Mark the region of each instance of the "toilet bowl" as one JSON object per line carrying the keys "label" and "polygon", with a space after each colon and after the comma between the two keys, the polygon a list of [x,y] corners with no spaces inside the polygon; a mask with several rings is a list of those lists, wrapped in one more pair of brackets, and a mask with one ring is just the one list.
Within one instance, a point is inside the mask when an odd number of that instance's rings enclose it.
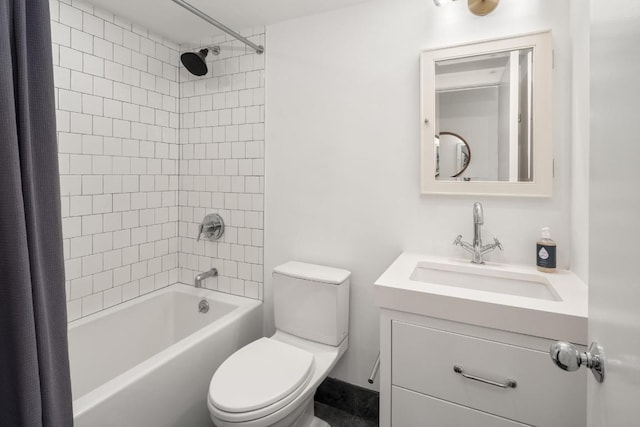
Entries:
{"label": "toilet bowl", "polygon": [[316,389],[329,373],[347,349],[349,278],[350,273],[345,270],[295,262],[290,262],[275,268],[273,277],[276,332],[272,337],[259,339],[235,352],[220,366],[213,376],[210,384],[207,402],[211,418],[217,427],[323,427],[329,425],[314,416],[313,399]]}

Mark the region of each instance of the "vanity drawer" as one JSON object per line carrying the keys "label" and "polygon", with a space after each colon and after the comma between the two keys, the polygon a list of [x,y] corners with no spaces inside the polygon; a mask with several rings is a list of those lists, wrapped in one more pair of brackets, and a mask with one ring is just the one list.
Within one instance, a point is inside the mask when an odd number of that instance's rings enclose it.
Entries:
{"label": "vanity drawer", "polygon": [[[539,426],[583,427],[586,423],[586,370],[570,373],[559,370],[551,361],[548,353],[488,340],[401,322],[392,321],[392,384],[451,402],[528,424]],[[466,378],[454,371],[454,366],[459,366],[464,373],[504,384],[510,379],[517,383],[515,388],[503,388]]]}
{"label": "vanity drawer", "polygon": [[459,427],[463,426],[484,427],[527,427],[527,425],[459,405],[394,386],[392,390],[392,427]]}

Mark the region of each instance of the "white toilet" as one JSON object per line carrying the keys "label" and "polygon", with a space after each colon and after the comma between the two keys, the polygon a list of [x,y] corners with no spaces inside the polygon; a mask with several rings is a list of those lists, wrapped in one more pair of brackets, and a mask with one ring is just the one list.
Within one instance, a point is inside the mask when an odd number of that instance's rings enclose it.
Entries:
{"label": "white toilet", "polygon": [[328,427],[328,424],[314,416],[313,400],[316,389],[348,348],[349,286],[350,271],[299,262],[288,262],[275,268],[273,275],[273,290],[276,333],[271,338],[262,338],[236,351],[221,365],[212,377],[207,401],[212,420],[217,427],[264,427],[268,426],[287,427]]}

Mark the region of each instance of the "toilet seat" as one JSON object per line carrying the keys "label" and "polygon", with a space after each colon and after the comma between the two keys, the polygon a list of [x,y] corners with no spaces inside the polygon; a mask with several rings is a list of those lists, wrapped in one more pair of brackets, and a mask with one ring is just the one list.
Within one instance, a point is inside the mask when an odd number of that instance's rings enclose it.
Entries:
{"label": "toilet seat", "polygon": [[239,350],[227,359],[214,374],[210,384],[208,399],[208,407],[219,419],[231,422],[244,422],[267,416],[279,410],[295,399],[305,389],[314,372],[314,354],[280,341],[268,338],[261,338]]}

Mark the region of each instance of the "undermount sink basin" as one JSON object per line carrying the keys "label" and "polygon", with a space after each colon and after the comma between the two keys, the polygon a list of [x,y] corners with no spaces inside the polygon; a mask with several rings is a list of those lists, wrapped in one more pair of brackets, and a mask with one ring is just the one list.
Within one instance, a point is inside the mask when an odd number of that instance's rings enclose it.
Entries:
{"label": "undermount sink basin", "polygon": [[454,269],[447,269],[445,265],[426,262],[418,262],[410,277],[411,280],[445,286],[505,294],[551,301],[561,301],[560,297],[555,293],[552,287],[545,277],[532,274],[500,271],[475,267],[466,267],[458,266]]}

